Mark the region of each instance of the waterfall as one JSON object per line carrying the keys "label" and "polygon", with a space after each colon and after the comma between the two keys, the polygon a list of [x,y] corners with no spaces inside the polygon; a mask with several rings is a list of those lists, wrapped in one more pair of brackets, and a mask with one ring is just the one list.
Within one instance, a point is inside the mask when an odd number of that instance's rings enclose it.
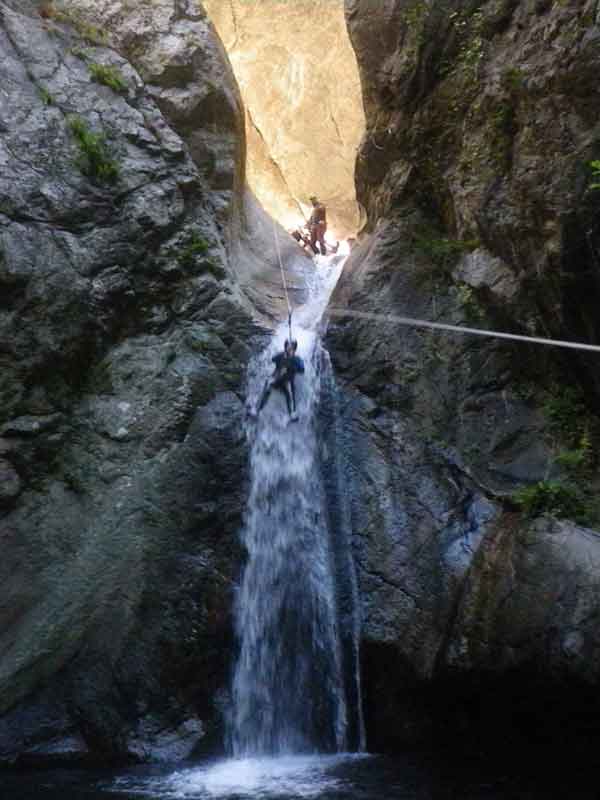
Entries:
{"label": "waterfall", "polygon": [[[320,466],[319,435],[317,421],[324,369],[328,366],[316,327],[341,268],[343,259],[322,260],[309,289],[311,299],[295,317],[294,336],[298,341],[298,353],[305,362],[306,373],[296,379],[299,422],[289,423],[284,398],[275,390],[257,422],[248,426],[251,440],[250,491],[242,537],[248,556],[237,598],[235,611],[239,653],[233,677],[230,729],[231,746],[235,756],[246,755],[342,751],[348,747],[347,731],[349,726],[345,674],[346,670],[339,627],[336,591],[336,570],[325,487]],[[271,345],[250,365],[249,398],[256,403],[267,375],[272,371],[271,356],[282,349],[287,326],[280,327]]]}

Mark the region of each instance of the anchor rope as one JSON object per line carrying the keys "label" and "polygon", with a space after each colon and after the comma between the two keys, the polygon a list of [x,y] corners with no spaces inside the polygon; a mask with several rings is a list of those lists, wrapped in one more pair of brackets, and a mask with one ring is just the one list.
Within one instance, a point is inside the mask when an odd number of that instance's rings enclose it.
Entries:
{"label": "anchor rope", "polygon": [[354,317],[359,319],[376,320],[412,327],[429,329],[476,336],[501,339],[541,345],[558,347],[591,352],[600,352],[600,345],[589,344],[582,342],[577,342],[516,334],[512,334],[504,332],[440,323],[392,314],[383,314],[357,311],[336,307],[330,307],[327,311],[329,315],[340,317]]}

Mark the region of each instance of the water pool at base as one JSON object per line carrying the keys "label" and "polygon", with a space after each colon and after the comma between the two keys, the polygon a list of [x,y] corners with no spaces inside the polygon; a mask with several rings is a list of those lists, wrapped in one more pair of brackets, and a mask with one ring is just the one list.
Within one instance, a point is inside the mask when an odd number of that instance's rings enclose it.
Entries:
{"label": "water pool at base", "polygon": [[555,763],[556,770],[550,774],[550,762],[517,775],[511,767],[509,758],[506,763],[490,767],[437,754],[413,754],[391,758],[365,755],[299,756],[208,761],[183,767],[156,766],[135,768],[119,772],[68,770],[0,774],[0,800],[166,800],[304,800],[312,798],[326,800],[560,800],[598,800],[600,784],[593,765],[586,771]]}

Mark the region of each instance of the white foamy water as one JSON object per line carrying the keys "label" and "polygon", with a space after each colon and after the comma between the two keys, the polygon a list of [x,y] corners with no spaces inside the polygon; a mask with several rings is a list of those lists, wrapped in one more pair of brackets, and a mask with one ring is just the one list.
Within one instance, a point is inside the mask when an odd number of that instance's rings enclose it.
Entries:
{"label": "white foamy water", "polygon": [[[236,757],[341,750],[346,747],[347,713],[325,498],[319,467],[315,419],[319,398],[324,360],[317,328],[343,263],[343,258],[320,259],[309,280],[309,301],[293,315],[293,336],[298,342],[298,355],[304,360],[306,373],[295,378],[299,422],[290,425],[284,397],[274,390],[258,421],[249,425],[248,433],[251,440],[250,493],[242,539],[249,554],[235,608],[239,652],[233,680],[230,743]],[[257,406],[266,378],[274,370],[270,358],[282,349],[289,332],[285,324],[279,327],[269,347],[250,366],[248,395],[253,406]]]}
{"label": "white foamy water", "polygon": [[359,756],[339,754],[332,756],[297,756],[236,759],[219,762],[211,766],[178,771],[163,779],[149,779],[137,784],[126,778],[118,789],[123,792],[173,800],[180,797],[184,800],[207,800],[211,798],[314,798],[335,790],[340,790],[344,785],[344,780],[334,774],[335,768]]}
{"label": "white foamy water", "polygon": [[[284,397],[275,390],[257,422],[247,423],[251,446],[251,486],[242,538],[249,554],[235,605],[239,655],[234,673],[230,721],[230,744],[237,758],[174,772],[167,776],[123,777],[109,787],[111,792],[170,800],[269,798],[301,800],[350,790],[339,773],[342,766],[367,756],[344,753],[348,720],[336,606],[330,537],[326,518],[325,495],[320,472],[315,419],[321,387],[321,373],[329,364],[321,347],[318,326],[343,265],[344,257],[317,258],[315,271],[309,278],[309,301],[293,315],[293,334],[307,371],[295,379],[299,422],[290,425]],[[271,357],[282,349],[288,334],[287,325],[280,325],[269,347],[254,360],[249,369],[249,396],[256,405],[267,377],[272,371]],[[334,755],[315,755],[322,750]]]}

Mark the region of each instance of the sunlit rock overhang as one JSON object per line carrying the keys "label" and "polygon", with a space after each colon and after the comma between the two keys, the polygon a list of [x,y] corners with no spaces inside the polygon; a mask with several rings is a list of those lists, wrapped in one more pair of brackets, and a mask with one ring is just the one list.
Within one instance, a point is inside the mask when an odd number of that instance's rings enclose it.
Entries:
{"label": "sunlit rock overhang", "polygon": [[286,227],[297,226],[310,211],[309,197],[314,193],[328,206],[330,232],[341,238],[356,232],[358,220],[354,183],[354,168],[356,152],[364,130],[364,118],[357,64],[347,33],[342,0],[204,0],[204,5],[217,29],[229,55],[245,103],[248,150],[247,176],[249,184],[265,208]]}

